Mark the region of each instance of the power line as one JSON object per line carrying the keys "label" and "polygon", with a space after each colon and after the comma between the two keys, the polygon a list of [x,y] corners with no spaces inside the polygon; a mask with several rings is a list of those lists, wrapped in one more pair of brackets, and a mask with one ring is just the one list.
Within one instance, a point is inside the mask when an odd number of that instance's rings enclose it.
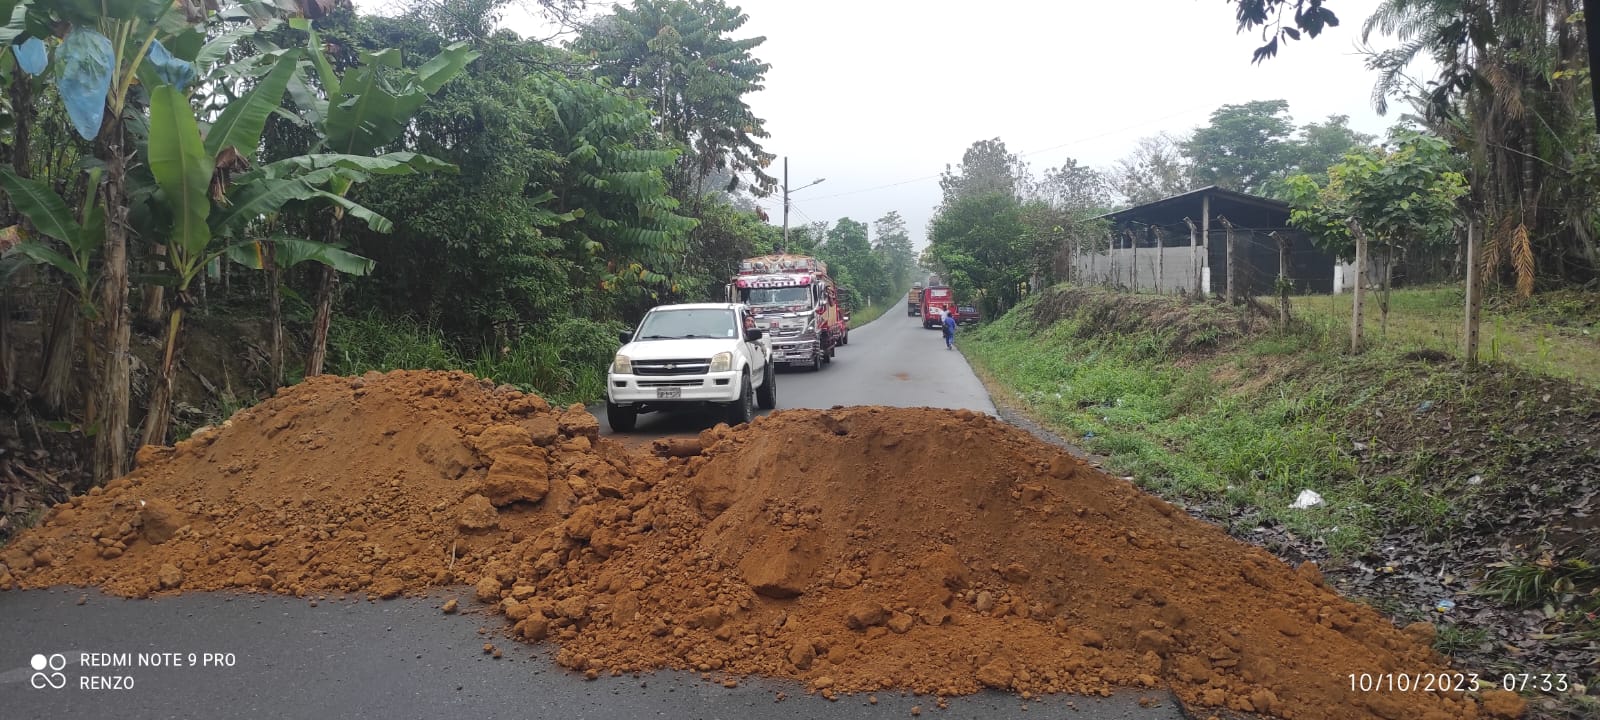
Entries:
{"label": "power line", "polygon": [[806,219],[809,223],[813,223],[817,222],[802,210],[791,200],[790,203],[790,208]]}
{"label": "power line", "polygon": [[[1096,135],[1078,139],[1046,148],[1020,153],[1017,157],[1027,157],[1095,140],[1164,121],[1209,106],[1209,103],[1176,112],[1135,125],[1115,129]],[[881,190],[940,177],[942,172],[915,178],[857,190],[847,191],[830,195],[813,197],[812,200],[825,200]]]}

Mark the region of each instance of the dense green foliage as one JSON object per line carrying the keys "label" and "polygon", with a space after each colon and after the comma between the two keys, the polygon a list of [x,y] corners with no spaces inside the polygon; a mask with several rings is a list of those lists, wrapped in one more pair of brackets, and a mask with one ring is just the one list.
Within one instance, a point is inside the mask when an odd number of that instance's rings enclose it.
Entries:
{"label": "dense green foliage", "polygon": [[1407,246],[1441,245],[1453,242],[1457,200],[1466,192],[1465,179],[1454,169],[1448,146],[1438,138],[1406,132],[1397,137],[1393,151],[1375,148],[1351,153],[1328,171],[1329,180],[1324,187],[1305,175],[1290,178],[1291,223],[1307,231],[1318,245],[1346,260],[1354,255],[1353,232],[1365,232],[1370,241],[1387,253],[1403,251]]}
{"label": "dense green foliage", "polygon": [[[94,326],[66,312],[43,355],[45,409],[86,426],[114,422],[145,404],[146,442],[160,442],[171,426],[164,412],[183,349],[178,339],[184,317],[265,306],[272,329],[269,391],[285,378],[320,372],[324,359],[341,373],[400,367],[460,367],[563,400],[594,400],[618,328],[655,303],[714,299],[742,258],[776,249],[780,234],[735,187],[770,190],[761,121],[751,115],[744,97],[758,89],[768,66],[752,55],[761,39],[732,40],[745,16],[718,0],[643,2],[613,7],[567,49],[495,30],[504,0],[413,4],[392,17],[360,16],[344,3],[227,4],[210,11],[144,0],[150,7],[101,17],[77,3],[38,0],[21,5],[30,22],[14,31],[44,40],[5,56],[0,73],[9,85],[0,145],[15,162],[0,178],[6,197],[4,224],[29,240],[7,255],[0,274],[12,278],[24,262],[46,268]],[[812,245],[835,263],[851,302],[890,296],[914,264],[902,225],[894,241],[870,246],[865,225],[847,219]],[[149,396],[139,396],[126,358],[131,298],[139,304],[140,332],[164,334],[167,352]],[[76,353],[92,361],[94,389],[108,389],[98,418],[61,406]],[[101,476],[125,469],[128,444],[121,433],[99,433]],[[49,66],[33,61],[40,48],[64,59]],[[289,356],[305,356],[305,373],[283,367]],[[284,348],[309,336],[308,353]],[[87,326],[96,342],[78,339]]]}
{"label": "dense green foliage", "polygon": [[1209,124],[1196,130],[1182,145],[1183,154],[1191,161],[1190,175],[1195,186],[1214,185],[1256,194],[1269,179],[1288,165],[1287,139],[1294,129],[1288,114],[1288,102],[1281,100],[1251,102],[1241,105],[1224,105],[1212,113]]}
{"label": "dense green foliage", "polygon": [[997,138],[975,142],[966,152],[959,168],[948,168],[941,178],[944,199],[928,230],[929,243],[919,261],[951,285],[961,300],[978,303],[987,317],[995,317],[1015,305],[1032,290],[1064,278],[1069,236],[1088,233],[1098,224],[1091,218],[1110,210],[1112,184],[1105,175],[1070,158],[1058,167],[1045,170],[1041,178],[1035,180],[1024,162],[1007,150],[1004,142]]}
{"label": "dense green foliage", "polygon": [[[1523,297],[1540,285],[1584,284],[1600,276],[1600,164],[1594,160],[1597,147],[1592,73],[1581,5],[1573,0],[1531,3],[1526,0],[1384,0],[1362,26],[1363,41],[1375,35],[1393,37],[1398,46],[1368,53],[1367,66],[1378,73],[1372,100],[1381,113],[1393,99],[1407,103],[1428,132],[1445,140],[1464,161],[1470,197],[1458,220],[1483,228],[1482,268],[1490,281],[1513,281]],[[1236,0],[1241,30],[1272,25],[1278,13],[1318,0]],[[1421,59],[1429,76],[1412,76]]]}
{"label": "dense green foliage", "polygon": [[742,174],[748,174],[760,192],[772,191],[776,181],[764,171],[774,156],[764,151],[758,141],[768,135],[743,98],[759,89],[769,67],[751,54],[766,38],[733,39],[730,35],[744,25],[748,16],[719,0],[636,0],[630,5],[613,5],[613,14],[588,27],[573,46],[574,51],[595,61],[595,75],[630,90],[654,111],[659,132],[679,142],[686,150],[673,175],[675,194],[698,197],[705,192],[705,180],[717,171],[731,172],[729,192]]}

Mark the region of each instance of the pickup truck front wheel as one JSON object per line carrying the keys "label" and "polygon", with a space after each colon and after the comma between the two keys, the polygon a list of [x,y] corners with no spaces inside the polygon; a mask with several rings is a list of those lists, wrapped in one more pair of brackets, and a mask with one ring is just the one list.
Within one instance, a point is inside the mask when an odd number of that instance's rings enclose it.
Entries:
{"label": "pickup truck front wheel", "polygon": [[741,390],[739,399],[728,407],[727,423],[732,426],[750,422],[755,416],[755,401],[754,394],[750,385],[750,378],[747,372],[741,379]]}
{"label": "pickup truck front wheel", "polygon": [[757,390],[756,398],[760,409],[770,410],[775,408],[777,403],[777,379],[773,364],[769,362],[765,365],[763,385]]}
{"label": "pickup truck front wheel", "polygon": [[621,433],[635,430],[638,412],[636,406],[626,406],[614,404],[608,401],[606,405],[607,421],[613,432]]}

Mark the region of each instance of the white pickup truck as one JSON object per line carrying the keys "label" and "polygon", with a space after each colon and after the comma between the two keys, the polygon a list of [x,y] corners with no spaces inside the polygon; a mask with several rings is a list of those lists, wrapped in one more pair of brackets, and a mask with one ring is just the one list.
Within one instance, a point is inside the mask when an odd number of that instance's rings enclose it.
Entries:
{"label": "white pickup truck", "polygon": [[621,333],[622,346],[618,351],[607,375],[607,421],[615,433],[633,430],[639,413],[706,404],[724,405],[730,426],[751,421],[757,404],[764,410],[777,406],[777,385],[769,340],[761,330],[753,327],[753,317],[746,306],[735,302],[657,306],[648,312],[634,331]]}

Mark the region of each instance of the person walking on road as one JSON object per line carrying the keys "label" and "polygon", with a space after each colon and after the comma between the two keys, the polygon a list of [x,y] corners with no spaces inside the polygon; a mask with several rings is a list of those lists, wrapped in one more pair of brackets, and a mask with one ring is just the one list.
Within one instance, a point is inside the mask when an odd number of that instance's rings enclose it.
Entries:
{"label": "person walking on road", "polygon": [[941,308],[942,319],[941,324],[943,336],[947,346],[947,350],[953,350],[953,339],[957,323],[954,315]]}

